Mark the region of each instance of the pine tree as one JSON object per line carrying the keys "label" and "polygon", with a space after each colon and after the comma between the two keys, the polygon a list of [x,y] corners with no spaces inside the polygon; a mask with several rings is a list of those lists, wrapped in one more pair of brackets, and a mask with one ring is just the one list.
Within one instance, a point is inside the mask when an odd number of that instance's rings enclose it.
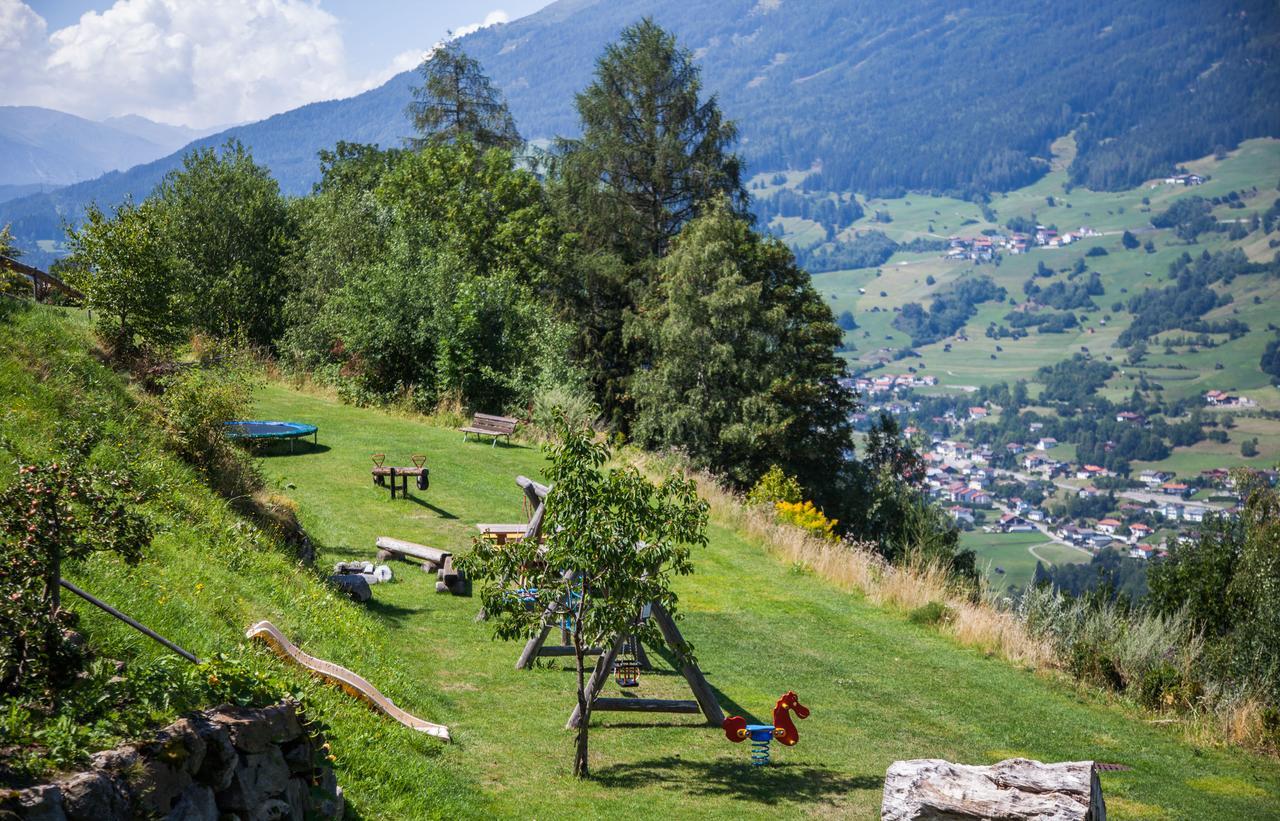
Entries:
{"label": "pine tree", "polygon": [[465,136],[483,149],[498,148],[514,151],[525,145],[500,91],[494,87],[478,61],[468,56],[457,41],[453,40],[436,48],[418,68],[424,84],[413,89],[413,99],[406,111],[419,135],[409,141],[414,149],[437,143],[453,143]]}

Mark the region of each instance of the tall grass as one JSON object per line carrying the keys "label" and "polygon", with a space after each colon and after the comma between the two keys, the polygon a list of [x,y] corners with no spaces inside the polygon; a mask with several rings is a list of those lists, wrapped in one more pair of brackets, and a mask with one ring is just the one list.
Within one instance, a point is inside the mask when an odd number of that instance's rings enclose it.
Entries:
{"label": "tall grass", "polygon": [[[1141,609],[1128,611],[1109,603],[1086,602],[1047,588],[1031,588],[1017,601],[984,588],[975,597],[971,589],[954,582],[945,568],[936,563],[890,564],[880,556],[874,543],[846,540],[832,543],[777,520],[768,506],[751,506],[714,476],[693,473],[717,523],[734,528],[766,547],[785,564],[801,565],[843,589],[858,592],[877,605],[909,614],[935,602],[945,606],[947,617],[937,622],[938,629],[959,643],[1041,674],[1067,676],[1080,684],[1118,693],[1151,713],[1151,721],[1178,725],[1195,743],[1236,745],[1276,753],[1275,729],[1270,729],[1264,701],[1248,690],[1228,682],[1205,680],[1203,661],[1204,642],[1184,616],[1164,617]],[[678,455],[655,455],[629,451],[625,457],[647,469],[668,469],[680,463]]]}

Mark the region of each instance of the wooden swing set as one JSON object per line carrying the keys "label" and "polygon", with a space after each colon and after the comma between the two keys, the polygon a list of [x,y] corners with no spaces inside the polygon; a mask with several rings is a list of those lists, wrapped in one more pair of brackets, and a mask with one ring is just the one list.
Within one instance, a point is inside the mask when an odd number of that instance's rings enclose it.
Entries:
{"label": "wooden swing set", "polygon": [[[612,638],[606,647],[587,648],[587,654],[598,656],[587,687],[587,699],[592,711],[646,712],[691,714],[702,714],[708,723],[718,726],[724,721],[724,715],[711,687],[697,664],[683,656],[684,640],[673,618],[661,604],[653,601],[637,609],[636,624],[651,618],[678,661],[679,671],[687,683],[694,698],[690,700],[629,697],[599,697],[603,687],[612,674],[620,686],[629,688],[638,685],[640,670],[652,669],[642,644],[634,634],[620,633]],[[540,620],[540,626],[528,639],[516,664],[516,669],[530,669],[537,658],[573,656],[575,651],[569,640],[569,625],[564,616],[567,603],[557,601],[547,604]],[[527,525],[478,525],[482,533],[503,543],[510,540],[540,539],[545,513],[545,499],[551,488],[519,475],[515,480],[525,495],[526,502],[533,512]],[[580,710],[576,705],[566,725],[575,729],[581,722]],[[548,646],[547,639],[558,625],[561,633],[561,644]]]}

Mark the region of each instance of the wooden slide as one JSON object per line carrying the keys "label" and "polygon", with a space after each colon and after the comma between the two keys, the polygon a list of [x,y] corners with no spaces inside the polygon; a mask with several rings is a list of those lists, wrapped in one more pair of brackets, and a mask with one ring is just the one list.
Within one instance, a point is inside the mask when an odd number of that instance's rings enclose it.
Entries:
{"label": "wooden slide", "polygon": [[366,702],[407,727],[450,742],[449,730],[446,726],[428,722],[411,715],[402,710],[365,679],[342,666],[308,655],[293,644],[269,621],[261,621],[246,630],[246,638],[262,640],[270,645],[280,656],[301,666],[319,677],[336,684],[350,695]]}

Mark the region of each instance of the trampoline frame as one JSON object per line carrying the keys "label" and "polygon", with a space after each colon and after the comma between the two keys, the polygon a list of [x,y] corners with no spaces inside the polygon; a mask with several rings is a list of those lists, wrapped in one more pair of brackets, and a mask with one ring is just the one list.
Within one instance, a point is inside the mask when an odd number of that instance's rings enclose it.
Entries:
{"label": "trampoline frame", "polygon": [[223,423],[229,428],[253,425],[268,425],[285,427],[287,429],[278,432],[260,433],[237,432],[229,429],[226,433],[228,438],[250,442],[267,441],[275,441],[288,439],[290,443],[290,453],[294,452],[295,441],[300,438],[304,438],[309,435],[313,437],[313,442],[318,445],[318,427],[310,424],[275,420],[234,420]]}

